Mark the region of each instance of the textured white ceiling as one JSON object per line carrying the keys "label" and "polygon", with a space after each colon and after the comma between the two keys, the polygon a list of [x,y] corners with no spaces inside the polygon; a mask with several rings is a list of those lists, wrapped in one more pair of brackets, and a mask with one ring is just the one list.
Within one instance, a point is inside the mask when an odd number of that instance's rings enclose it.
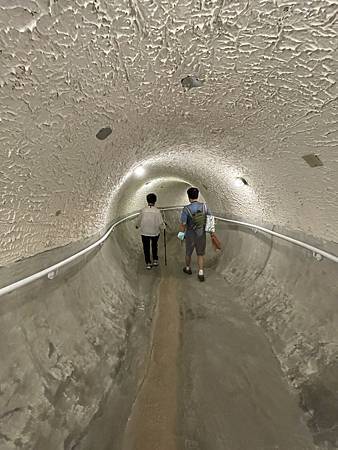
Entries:
{"label": "textured white ceiling", "polygon": [[[125,190],[126,175],[138,164],[148,164],[152,177],[175,177],[207,186],[209,199],[218,209],[224,205],[229,212],[245,217],[273,222],[332,240],[338,240],[338,201],[337,36],[337,3],[330,1],[122,0],[0,0],[0,263],[6,263],[82,237],[100,229],[111,216],[118,213],[120,189]],[[186,75],[195,75],[205,80],[204,86],[184,92],[180,82]],[[300,156],[316,152],[325,166],[311,169]],[[233,179],[238,175],[246,176],[250,187],[240,191],[233,186]],[[95,136],[103,127],[111,127],[112,133],[103,142]]]}

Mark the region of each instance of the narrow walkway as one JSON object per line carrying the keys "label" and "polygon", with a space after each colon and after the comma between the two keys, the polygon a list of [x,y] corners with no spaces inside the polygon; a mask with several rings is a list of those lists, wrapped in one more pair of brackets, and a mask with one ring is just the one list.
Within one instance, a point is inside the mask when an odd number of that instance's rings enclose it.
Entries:
{"label": "narrow walkway", "polygon": [[177,280],[171,277],[162,279],[159,288],[159,298],[155,313],[151,354],[145,377],[136,400],[127,426],[123,450],[176,450],[177,392],[177,361],[179,345],[179,330],[180,324],[179,309],[176,297]]}
{"label": "narrow walkway", "polygon": [[[207,270],[207,281],[202,284],[197,281],[196,274],[190,277],[182,273],[181,262],[183,255],[176,255],[179,249],[174,241],[170,246],[169,266],[161,269],[162,275],[153,329],[152,350],[146,373],[134,405],[126,430],[123,450],[313,450],[312,437],[305,424],[302,412],[298,406],[296,396],[291,393],[277,361],[263,332],[236,301],[236,292],[219,276],[212,270]],[[160,276],[154,270],[153,277]]]}

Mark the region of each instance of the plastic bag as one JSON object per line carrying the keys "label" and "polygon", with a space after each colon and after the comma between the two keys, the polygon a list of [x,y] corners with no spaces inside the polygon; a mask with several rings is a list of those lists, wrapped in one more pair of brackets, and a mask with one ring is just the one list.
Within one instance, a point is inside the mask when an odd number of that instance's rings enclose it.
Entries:
{"label": "plastic bag", "polygon": [[214,233],[215,231],[215,220],[214,216],[210,215],[208,215],[206,216],[206,220],[205,231],[208,233]]}

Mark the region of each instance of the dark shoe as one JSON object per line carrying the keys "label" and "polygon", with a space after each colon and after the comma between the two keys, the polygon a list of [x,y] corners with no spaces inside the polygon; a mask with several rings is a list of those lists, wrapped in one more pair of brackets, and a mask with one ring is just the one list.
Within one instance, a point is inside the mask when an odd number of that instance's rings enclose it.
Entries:
{"label": "dark shoe", "polygon": [[185,266],[183,269],[183,272],[189,275],[192,275],[192,271],[190,267],[188,270]]}
{"label": "dark shoe", "polygon": [[198,278],[200,282],[204,282],[205,280],[204,274],[202,275],[198,274]]}
{"label": "dark shoe", "polygon": [[146,267],[147,270],[151,270],[152,269],[152,265],[151,264],[147,264]]}

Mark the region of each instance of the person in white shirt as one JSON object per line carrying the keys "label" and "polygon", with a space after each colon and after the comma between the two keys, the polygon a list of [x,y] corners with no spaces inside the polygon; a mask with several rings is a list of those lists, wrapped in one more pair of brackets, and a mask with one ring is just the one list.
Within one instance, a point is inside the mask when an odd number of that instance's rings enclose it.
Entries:
{"label": "person in white shirt", "polygon": [[[161,230],[165,230],[165,224],[160,210],[155,207],[157,199],[157,195],[152,193],[147,195],[146,199],[147,199],[148,206],[142,209],[137,221],[136,228],[140,230],[143,246],[145,260],[147,269],[151,269],[154,266],[158,266],[158,242]],[[151,262],[150,246],[151,244],[152,250],[153,262]]]}

